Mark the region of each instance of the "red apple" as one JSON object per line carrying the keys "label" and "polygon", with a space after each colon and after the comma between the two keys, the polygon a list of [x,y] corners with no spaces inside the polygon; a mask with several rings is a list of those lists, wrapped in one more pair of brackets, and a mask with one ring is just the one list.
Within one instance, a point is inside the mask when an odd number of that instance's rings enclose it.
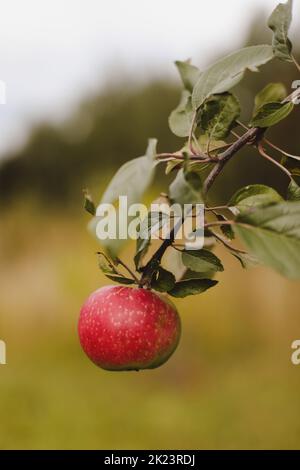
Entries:
{"label": "red apple", "polygon": [[126,370],[138,370],[158,367],[167,361],[177,347],[180,338],[181,328],[180,319],[174,304],[152,291],[141,288],[136,288],[117,286],[107,286],[99,289],[90,295],[81,309],[78,327],[79,337],[83,350],[93,362],[104,369],[117,371]]}

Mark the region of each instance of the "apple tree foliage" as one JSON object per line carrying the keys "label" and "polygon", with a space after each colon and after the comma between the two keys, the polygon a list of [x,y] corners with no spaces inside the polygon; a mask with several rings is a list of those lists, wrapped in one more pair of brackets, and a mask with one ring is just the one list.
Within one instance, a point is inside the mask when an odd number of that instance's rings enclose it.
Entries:
{"label": "apple tree foliage", "polygon": [[[172,228],[169,238],[153,243],[150,237],[145,237],[145,230],[149,230],[149,224],[140,223],[132,269],[125,265],[118,256],[124,240],[105,240],[103,253],[99,253],[99,265],[106,276],[114,281],[126,284],[135,284],[177,297],[201,293],[217,284],[214,275],[224,269],[221,260],[212,252],[216,244],[220,244],[246,268],[258,264],[265,264],[290,279],[300,279],[300,187],[297,182],[300,171],[297,167],[300,157],[289,154],[266,139],[267,130],[289,116],[300,97],[300,88],[289,95],[282,83],[269,83],[253,98],[253,114],[250,123],[242,123],[239,119],[242,106],[232,90],[244,77],[247,72],[258,72],[260,67],[274,59],[294,63],[299,72],[300,67],[292,52],[292,44],[288,35],[292,17],[292,0],[286,3],[279,4],[269,18],[268,25],[273,33],[272,44],[245,47],[226,56],[202,71],[188,61],[175,61],[182,83],[182,90],[178,105],[169,115],[169,126],[172,132],[183,140],[181,148],[173,153],[157,153],[157,139],[150,139],[145,155],[129,161],[119,169],[109,184],[100,203],[114,203],[119,195],[127,195],[129,204],[139,202],[151,184],[158,165],[165,165],[166,174],[175,174],[166,194],[159,196],[168,204],[203,203],[205,208],[204,228],[205,244],[202,250],[188,250],[175,239],[176,227]],[[209,192],[228,161],[246,145],[251,145],[260,155],[285,173],[288,182],[285,199],[272,187],[256,184],[241,188],[219,207],[209,206]],[[97,219],[95,206],[90,195],[85,193],[85,208],[94,217],[90,225],[93,229]],[[151,217],[159,231],[162,223],[162,213]],[[293,170],[288,164],[289,158],[294,160]],[[283,156],[279,162],[276,155]],[[238,128],[238,133],[232,130]]]}

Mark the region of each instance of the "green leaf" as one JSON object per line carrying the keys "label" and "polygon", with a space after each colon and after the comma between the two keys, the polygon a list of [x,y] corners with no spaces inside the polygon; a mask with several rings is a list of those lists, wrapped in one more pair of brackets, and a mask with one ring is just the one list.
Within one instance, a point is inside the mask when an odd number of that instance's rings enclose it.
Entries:
{"label": "green leaf", "polygon": [[191,92],[200,76],[201,73],[199,69],[195,66],[191,64],[189,60],[185,61],[176,61],[175,64],[178,70],[185,89]]}
{"label": "green leaf", "polygon": [[256,257],[252,255],[247,253],[243,253],[230,250],[229,250],[232,255],[238,260],[243,268],[246,269],[257,266],[259,263]]}
{"label": "green leaf", "polygon": [[182,253],[182,261],[185,266],[193,271],[199,272],[216,271],[223,271],[224,269],[222,264],[219,258],[211,252],[207,250],[202,249],[200,250],[184,250]]}
{"label": "green leaf", "polygon": [[112,261],[106,256],[102,253],[98,253],[99,258],[98,261],[99,267],[106,277],[115,282],[121,283],[127,285],[134,284],[135,281],[133,279],[127,278],[117,271]]}
{"label": "green leaf", "polygon": [[241,80],[246,69],[253,70],[253,68],[265,64],[273,58],[273,51],[272,46],[264,45],[257,46],[252,46],[241,49],[233,53],[218,61],[201,74],[194,88],[192,98],[193,108],[197,109],[204,103],[206,99],[212,95],[227,92],[236,85]]}
{"label": "green leaf", "polygon": [[201,191],[201,187],[202,185],[201,180],[198,174],[194,172],[185,173],[184,169],[180,169],[177,174],[176,177],[171,184],[169,188],[169,195],[171,200],[176,203],[183,204],[187,204],[202,203],[203,199]]}
{"label": "green leaf", "polygon": [[225,93],[220,95],[215,95],[206,101],[200,110],[198,119],[197,120],[198,124],[202,131],[208,135],[209,139],[217,141],[225,138],[229,135],[230,131],[234,126],[236,120],[239,116],[241,111],[240,105],[238,99],[233,95],[229,93]]}
{"label": "green leaf", "polygon": [[192,108],[191,95],[187,90],[183,90],[179,104],[176,109],[172,111],[169,117],[169,126],[172,132],[177,136],[181,137],[185,137],[189,135],[190,129],[192,124],[193,116],[194,112]]}
{"label": "green leaf", "polygon": [[300,187],[296,182],[295,180],[291,180],[291,181],[288,187],[287,195],[287,199],[293,201],[300,201]]}
{"label": "green leaf", "polygon": [[[102,198],[101,202],[96,211],[96,216],[92,221],[89,228],[94,231],[98,221],[101,217],[97,216],[97,212],[101,205],[102,204],[107,203],[114,204],[120,195],[127,197],[128,206],[135,203],[140,203],[143,196],[150,184],[153,178],[154,173],[157,139],[149,139],[148,146],[145,155],[132,160],[126,163],[119,169],[110,182]],[[116,256],[122,247],[126,240],[114,239],[107,239],[100,242],[112,256]]]}
{"label": "green leaf", "polygon": [[267,207],[251,209],[238,215],[235,226],[235,230],[253,255],[262,263],[273,268],[283,275],[291,279],[300,279],[300,202],[283,202]]}
{"label": "green leaf", "polygon": [[256,184],[254,185],[249,185],[238,190],[232,197],[228,203],[229,206],[236,206],[240,210],[246,209],[259,206],[265,206],[283,201],[282,197],[272,188],[265,185]]}
{"label": "green leaf", "polygon": [[186,270],[181,280],[200,279],[213,279],[216,274],[216,271],[211,271],[213,270],[202,272],[196,272],[189,269],[186,269]]}
{"label": "green leaf", "polygon": [[272,43],[274,51],[275,56],[284,61],[291,61],[291,56],[292,46],[291,42],[288,37],[288,33],[289,29],[292,19],[292,0],[288,0],[287,3],[279,4],[275,9],[271,15],[268,21],[268,26],[273,32],[273,41]]}
{"label": "green leaf", "polygon": [[99,267],[104,274],[118,274],[112,261],[106,256],[103,253],[99,252],[98,255],[98,263]]}
{"label": "green leaf", "polygon": [[170,248],[165,254],[163,258],[163,266],[168,270],[172,272],[175,276],[176,280],[178,280],[182,278],[186,272],[187,268],[183,265],[181,252],[176,249],[172,247],[170,247]]}
{"label": "green leaf", "polygon": [[208,279],[189,279],[177,282],[174,287],[174,288],[167,293],[174,297],[181,298],[185,297],[189,295],[194,295],[199,294],[216,285],[219,282],[214,280]]}
{"label": "green leaf", "polygon": [[95,205],[89,192],[87,191],[89,190],[85,190],[83,191],[84,197],[84,209],[89,213],[95,217],[96,211]]}
{"label": "green leaf", "polygon": [[175,285],[176,280],[174,274],[160,266],[157,272],[156,277],[152,282],[150,287],[157,291],[162,292],[167,292],[171,290]]}
{"label": "green leaf", "polygon": [[[230,254],[236,258],[244,269],[249,268],[255,266],[259,263],[256,257],[251,254],[245,252],[241,250],[239,250],[233,247],[228,244],[227,243],[224,247]],[[231,239],[235,238],[235,234],[234,233],[227,237]],[[232,231],[233,232],[232,226],[228,226]]]}
{"label": "green leaf", "polygon": [[209,143],[210,153],[212,154],[222,150],[228,147],[228,145],[225,141],[221,140],[216,140],[212,139],[206,134],[202,134],[198,139],[198,144],[199,148],[202,152],[206,152],[207,150],[208,141],[210,141]]}
{"label": "green leaf", "polygon": [[154,161],[156,154],[157,139],[150,139],[148,145],[145,156],[136,158],[125,163],[116,173],[109,184],[102,198],[101,203],[113,203],[118,199],[119,195],[126,195],[128,198],[128,205],[140,202],[143,195],[152,180],[154,167]]}
{"label": "green leaf", "polygon": [[284,103],[272,102],[266,104],[259,108],[257,112],[250,123],[250,126],[255,127],[262,127],[260,128],[269,127],[275,125],[288,116],[292,111],[294,106],[292,102]]}
{"label": "green leaf", "polygon": [[[234,232],[231,225],[227,224],[229,225],[224,224],[226,225],[221,225],[220,228],[221,231],[228,239],[233,240],[235,236]],[[216,214],[217,219],[222,222],[228,220],[224,215],[220,214]]]}
{"label": "green leaf", "polygon": [[286,89],[284,85],[281,83],[270,83],[267,85],[256,95],[255,100],[254,115],[256,114],[259,108],[268,103],[275,102],[280,102],[284,100],[287,95]]}
{"label": "green leaf", "polygon": [[183,264],[182,259],[182,252],[178,250],[171,247],[169,251],[167,251],[164,257],[163,262],[164,267],[165,267],[175,275],[176,280],[196,278],[199,279],[212,279],[216,272],[211,270],[206,272],[194,272],[190,270]]}

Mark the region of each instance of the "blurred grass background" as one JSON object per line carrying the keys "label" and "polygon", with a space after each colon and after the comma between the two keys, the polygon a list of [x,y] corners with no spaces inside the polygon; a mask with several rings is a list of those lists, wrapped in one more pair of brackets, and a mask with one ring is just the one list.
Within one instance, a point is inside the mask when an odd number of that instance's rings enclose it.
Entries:
{"label": "blurred grass background", "polygon": [[[97,268],[96,252],[98,245],[85,230],[89,218],[82,210],[82,188],[89,185],[97,201],[114,170],[123,162],[143,153],[148,137],[158,137],[160,151],[174,150],[181,144],[168,130],[167,117],[178,101],[178,85],[162,80],[147,83],[114,85],[83,99],[77,111],[59,128],[44,122],[33,130],[24,148],[7,157],[0,167],[0,336],[7,344],[7,366],[0,366],[0,449],[155,448],[205,448],[209,449],[254,448],[300,448],[300,367],[293,366],[290,360],[292,341],[300,337],[299,303],[299,286],[264,268],[244,271],[234,259],[219,251],[226,268],[218,286],[204,294],[177,302],[183,324],[182,340],[176,353],[167,364],[157,370],[134,373],[109,373],[96,368],[84,355],[79,346],[76,328],[80,307],[89,293],[107,282]],[[259,182],[269,184],[284,193],[287,179],[256,156],[253,150],[247,149],[232,161],[216,185],[211,201],[226,200],[237,188],[247,183]],[[298,77],[292,66],[277,62],[263,68],[262,74],[251,74],[237,91],[248,111],[242,118],[249,118],[254,94],[269,81],[284,81],[289,91],[292,81]],[[276,143],[299,155],[299,109],[269,135]],[[162,188],[162,172],[150,192],[154,194]],[[126,260],[133,249],[131,245],[123,255]]]}

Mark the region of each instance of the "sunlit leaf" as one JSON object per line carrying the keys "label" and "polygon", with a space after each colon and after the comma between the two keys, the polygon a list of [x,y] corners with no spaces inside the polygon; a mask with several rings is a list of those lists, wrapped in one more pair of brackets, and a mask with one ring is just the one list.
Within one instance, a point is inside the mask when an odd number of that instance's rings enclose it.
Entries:
{"label": "sunlit leaf", "polygon": [[287,95],[286,87],[281,83],[270,83],[264,87],[255,97],[254,115],[256,114],[259,108],[268,103],[277,102],[282,102]]}
{"label": "sunlit leaf", "polygon": [[200,76],[200,71],[198,68],[191,64],[189,60],[185,61],[176,61],[175,64],[178,70],[182,80],[185,89],[189,91],[190,92],[192,92],[193,88]]}
{"label": "sunlit leaf", "polygon": [[282,197],[277,193],[277,191],[270,187],[265,185],[256,184],[254,185],[249,185],[240,189],[233,195],[228,203],[229,206],[236,206],[239,210],[248,209],[252,207],[265,206],[283,201]]}
{"label": "sunlit leaf", "polygon": [[264,45],[257,46],[252,46],[241,49],[233,53],[218,61],[202,73],[194,88],[192,98],[193,108],[197,109],[204,103],[206,99],[212,95],[227,92],[236,85],[243,77],[245,70],[265,64],[273,58],[273,51],[272,46]]}
{"label": "sunlit leaf", "polygon": [[189,135],[194,113],[192,108],[191,95],[187,90],[183,90],[179,104],[176,109],[172,111],[169,117],[169,126],[172,132],[176,135],[180,137],[185,137]]}
{"label": "sunlit leaf", "polygon": [[169,193],[170,199],[174,202],[182,204],[186,204],[201,203],[203,199],[201,191],[201,187],[202,185],[201,180],[198,174],[194,172],[185,173],[184,169],[180,169],[177,174],[176,177],[171,184],[169,188]]}
{"label": "sunlit leaf", "polygon": [[300,201],[300,187],[296,182],[295,180],[291,180],[291,181],[288,187],[287,195],[287,199],[293,201]]}
{"label": "sunlit leaf", "polygon": [[[132,160],[126,163],[119,169],[110,182],[96,211],[96,217],[90,222],[90,230],[95,232],[98,221],[102,218],[98,215],[102,204],[106,203],[113,204],[118,200],[119,196],[127,196],[127,202],[128,206],[135,203],[140,203],[143,196],[150,184],[154,174],[157,139],[150,139],[148,145],[145,155]],[[118,238],[114,239],[109,238],[101,241],[102,246],[113,256],[116,256],[126,241]]]}
{"label": "sunlit leaf", "polygon": [[167,270],[172,272],[177,280],[181,279],[184,275],[187,269],[186,268],[182,262],[182,260],[181,251],[178,250],[172,247],[170,247],[170,248],[166,253],[163,259],[163,265]]}
{"label": "sunlit leaf", "polygon": [[145,156],[134,159],[127,162],[119,169],[110,182],[102,198],[101,203],[113,203],[118,199],[119,195],[126,195],[128,199],[128,204],[140,202],[143,195],[152,180],[154,167],[154,161],[156,154],[157,139],[150,139]]}
{"label": "sunlit leaf", "polygon": [[300,279],[300,202],[284,202],[267,207],[251,209],[238,215],[236,221],[235,230],[247,247],[251,254],[257,257],[260,262],[271,267],[283,275],[291,279]]}
{"label": "sunlit leaf", "polygon": [[252,254],[245,253],[229,250],[229,251],[239,262],[244,269],[248,269],[256,266],[260,263],[259,262],[256,257]]}
{"label": "sunlit leaf", "polygon": [[278,123],[289,115],[293,109],[294,106],[292,102],[284,103],[272,102],[266,104],[259,108],[257,112],[250,123],[250,126],[255,127],[262,127],[260,128],[270,127]]}
{"label": "sunlit leaf", "polygon": [[212,154],[217,151],[221,151],[226,148],[228,146],[226,142],[222,140],[216,140],[212,139],[206,134],[202,134],[198,139],[197,144],[198,142],[199,149],[203,152],[207,152],[208,140],[209,142],[210,153]]}
{"label": "sunlit leaf", "polygon": [[271,15],[269,19],[268,24],[269,28],[273,31],[273,43],[272,41],[275,56],[282,60],[287,61],[291,61],[291,54],[292,46],[291,42],[288,37],[288,33],[289,29],[292,19],[292,0],[288,0],[286,3],[282,3],[277,6]]}

